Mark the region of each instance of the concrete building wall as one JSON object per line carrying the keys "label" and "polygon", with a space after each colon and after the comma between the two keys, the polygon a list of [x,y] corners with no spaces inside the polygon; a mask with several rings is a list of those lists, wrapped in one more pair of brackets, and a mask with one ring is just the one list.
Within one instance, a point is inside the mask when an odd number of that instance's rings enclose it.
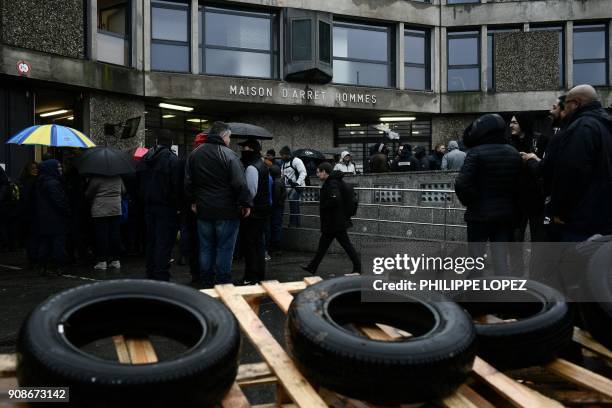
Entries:
{"label": "concrete building wall", "polygon": [[1,0],[0,5],[0,12],[2,32],[1,36],[4,43],[19,47],[75,58],[84,58],[86,54],[85,45],[84,0]]}
{"label": "concrete building wall", "polygon": [[494,33],[494,64],[495,90],[499,92],[532,91],[545,90],[555,90],[559,88],[559,35],[555,32],[519,32],[515,33]]}
{"label": "concrete building wall", "polygon": [[462,137],[464,129],[474,120],[480,115],[446,115],[444,116],[436,116],[432,118],[432,146],[434,146],[438,143],[442,143],[446,144],[451,140],[460,140]]}
{"label": "concrete building wall", "polygon": [[142,117],[141,123],[138,131],[136,137],[128,139],[117,139],[121,132],[121,128],[116,129],[116,138],[108,137],[108,144],[123,149],[127,149],[139,146],[144,144],[144,115],[145,105],[143,100],[114,94],[93,92],[89,96],[88,111],[85,113],[89,115],[89,128],[84,130],[97,145],[104,145],[106,139],[104,133],[104,124],[123,124],[127,119],[138,116]]}

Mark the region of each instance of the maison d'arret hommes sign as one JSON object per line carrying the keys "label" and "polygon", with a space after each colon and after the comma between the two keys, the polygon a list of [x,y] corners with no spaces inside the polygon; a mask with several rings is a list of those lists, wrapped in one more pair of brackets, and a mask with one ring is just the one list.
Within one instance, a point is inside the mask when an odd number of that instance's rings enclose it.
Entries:
{"label": "maison d'arret hommes sign", "polygon": [[229,85],[229,96],[243,96],[257,98],[279,96],[284,99],[290,99],[296,101],[311,101],[324,103],[333,98],[336,102],[343,103],[351,103],[369,105],[375,105],[377,102],[377,96],[371,93],[355,92],[343,92],[339,91],[331,92],[324,90],[317,90],[309,88],[308,86],[304,89],[285,87],[277,88],[273,87],[257,86]]}

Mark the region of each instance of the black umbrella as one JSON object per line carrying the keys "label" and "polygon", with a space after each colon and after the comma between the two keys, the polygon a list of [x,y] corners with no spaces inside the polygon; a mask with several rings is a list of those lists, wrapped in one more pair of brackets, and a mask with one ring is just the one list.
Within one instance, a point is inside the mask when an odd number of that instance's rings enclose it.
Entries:
{"label": "black umbrella", "polygon": [[244,138],[253,138],[263,140],[270,140],[274,138],[269,131],[262,127],[250,124],[245,123],[241,123],[231,122],[233,123],[228,123],[233,137]]}
{"label": "black umbrella", "polygon": [[75,161],[75,165],[81,174],[88,174],[106,176],[114,176],[131,173],[135,171],[133,162],[128,154],[116,148],[110,147],[96,147],[87,150]]}
{"label": "black umbrella", "polygon": [[324,155],[324,154],[319,151],[311,149],[299,149],[293,152],[294,157],[304,158],[307,159],[324,160],[326,159]]}

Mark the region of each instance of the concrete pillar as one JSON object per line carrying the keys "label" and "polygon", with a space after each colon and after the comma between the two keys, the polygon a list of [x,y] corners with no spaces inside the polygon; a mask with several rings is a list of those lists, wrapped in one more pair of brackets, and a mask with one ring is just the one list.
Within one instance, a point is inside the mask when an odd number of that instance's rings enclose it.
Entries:
{"label": "concrete pillar", "polygon": [[397,28],[396,55],[396,83],[398,89],[405,89],[405,40],[404,31],[405,27],[403,22],[397,23]]}
{"label": "concrete pillar", "polygon": [[608,49],[609,47],[608,54],[608,85],[612,87],[612,63],[611,58],[612,60],[612,20],[610,20],[608,24]]}
{"label": "concrete pillar", "polygon": [[447,32],[446,27],[440,27],[440,93],[447,93],[448,77],[448,69],[447,46]]}
{"label": "concrete pillar", "polygon": [[142,71],[144,63],[143,55],[144,57],[143,42],[143,1],[132,1],[132,17],[131,21],[132,33],[131,53],[132,57],[132,67]]}
{"label": "concrete pillar", "polygon": [[431,80],[432,90],[436,93],[440,93],[442,80],[441,73],[441,31],[440,27],[435,27],[432,31],[431,48],[431,54],[430,58],[431,64]]}
{"label": "concrete pillar", "polygon": [[90,60],[97,61],[97,0],[87,0],[85,4],[86,9],[87,21],[86,20],[87,28],[87,54]]}
{"label": "concrete pillar", "polygon": [[565,84],[567,89],[573,88],[573,22],[568,20],[565,24],[565,51]]}
{"label": "concrete pillar", "polygon": [[530,24],[528,23],[524,23],[523,26],[523,32],[529,32],[530,30]]}
{"label": "concrete pillar", "polygon": [[190,24],[191,28],[190,50],[191,60],[191,74],[200,74],[199,45],[199,13],[198,0],[191,0],[190,14],[191,20]]}
{"label": "concrete pillar", "polygon": [[143,53],[144,67],[143,65],[144,71],[150,71],[151,67],[151,4],[151,0],[142,0],[143,8],[143,47],[142,51]]}
{"label": "concrete pillar", "polygon": [[278,75],[280,80],[284,80],[284,76],[285,62],[284,58],[285,50],[285,23],[284,25],[285,17],[285,8],[279,14],[278,35],[279,37],[278,48],[279,57],[278,62]]}
{"label": "concrete pillar", "polygon": [[487,73],[488,67],[488,46],[487,35],[488,31],[486,25],[482,25],[480,31],[480,85],[481,91],[486,92],[488,83]]}

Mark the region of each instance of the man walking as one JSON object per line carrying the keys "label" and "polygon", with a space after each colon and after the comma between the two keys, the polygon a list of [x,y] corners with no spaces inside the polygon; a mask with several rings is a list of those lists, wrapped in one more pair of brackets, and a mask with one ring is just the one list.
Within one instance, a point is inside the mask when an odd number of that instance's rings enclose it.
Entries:
{"label": "man walking", "polygon": [[228,124],[221,122],[215,122],[210,130],[206,143],[191,153],[187,161],[185,172],[185,190],[187,198],[191,203],[192,211],[196,212],[198,219],[198,233],[200,245],[200,262],[202,285],[208,288],[216,284],[232,283],[231,271],[232,259],[241,217],[249,217],[252,204],[249,190],[247,186],[243,168],[237,155],[229,148],[231,132]]}
{"label": "man walking", "polygon": [[323,183],[320,193],[320,215],[321,235],[317,252],[313,260],[307,265],[300,266],[306,271],[315,274],[324,256],[334,239],[336,239],[348,255],[353,265],[353,273],[361,273],[361,265],[359,256],[350,241],[346,230],[351,226],[349,208],[353,204],[352,199],[349,195],[349,190],[343,180],[344,173],[340,171],[332,171],[332,166],[326,162],[322,162],[317,168],[317,175]]}
{"label": "man walking", "polygon": [[141,162],[142,167],[141,182],[142,193],[145,210],[145,221],[147,234],[146,241],[146,274],[148,278],[158,280],[169,281],[170,261],[173,247],[175,243],[179,226],[179,219],[178,214],[181,207],[180,201],[182,186],[182,173],[179,158],[170,150],[172,143],[171,133],[167,130],[161,130],[157,142],[157,146],[146,153]]}
{"label": "man walking", "polygon": [[283,162],[281,169],[281,173],[288,191],[288,195],[290,211],[289,226],[298,227],[300,226],[300,206],[299,202],[301,198],[301,194],[300,187],[304,187],[307,174],[306,168],[302,160],[297,157],[292,157],[291,149],[287,146],[284,146],[280,151]]}
{"label": "man walking", "polygon": [[451,171],[459,171],[463,165],[466,155],[466,153],[460,150],[459,146],[457,141],[453,140],[448,143],[448,152],[443,156],[442,160],[441,169]]}
{"label": "man walking", "polygon": [[245,261],[244,283],[248,285],[258,283],[265,279],[265,270],[266,266],[265,255],[265,228],[271,214],[271,181],[268,168],[262,160],[260,143],[254,139],[249,139],[239,144],[242,148],[242,162],[246,169],[245,173],[247,186],[253,199],[253,206],[250,216],[241,220],[240,231],[241,246]]}

